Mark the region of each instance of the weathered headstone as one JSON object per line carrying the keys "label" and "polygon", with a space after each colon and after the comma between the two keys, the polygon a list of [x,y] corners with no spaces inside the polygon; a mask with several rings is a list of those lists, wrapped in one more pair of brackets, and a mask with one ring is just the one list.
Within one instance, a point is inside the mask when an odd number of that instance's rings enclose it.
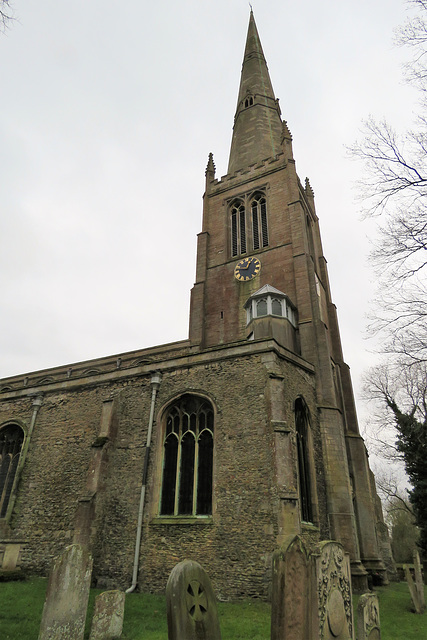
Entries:
{"label": "weathered headstone", "polygon": [[1,568],[6,571],[12,571],[17,569],[21,548],[21,544],[6,544]]}
{"label": "weathered headstone", "polygon": [[312,589],[315,596],[310,604],[312,625],[310,638],[325,640],[354,640],[354,634],[353,615],[351,593],[351,579],[349,557],[344,551],[341,544],[330,541],[320,543],[318,550],[310,558],[312,572]]}
{"label": "weathered headstone", "polygon": [[273,555],[272,597],[271,620],[271,640],[299,640],[309,638],[309,575],[308,554],[301,539],[297,536],[291,536]]}
{"label": "weathered headstone", "polygon": [[96,597],[93,616],[90,636],[89,640],[116,640],[120,638],[122,634],[125,600],[125,593],[118,590],[112,590],[100,594]]}
{"label": "weathered headstone", "polygon": [[271,640],[337,640],[354,640],[354,631],[351,595],[351,579],[349,558],[339,543],[328,541],[320,543],[313,552],[308,553],[304,543],[297,535],[289,538],[278,551],[273,554],[272,612],[271,621]]}
{"label": "weathered headstone", "polygon": [[67,547],[63,553],[55,559],[53,567],[49,577],[39,636],[39,640],[83,640],[92,569],[92,558],[87,549],[78,544],[74,544]]}
{"label": "weathered headstone", "polygon": [[404,564],[405,576],[414,606],[415,611],[418,615],[424,613],[426,607],[425,606],[424,585],[423,585],[421,565],[418,551],[414,550],[414,566],[415,582],[408,566]]}
{"label": "weathered headstone", "polygon": [[221,636],[216,604],[216,600],[210,580],[201,565],[194,561],[185,560],[174,567],[169,577],[166,588],[168,635],[169,640],[220,640]]}
{"label": "weathered headstone", "polygon": [[376,594],[372,593],[367,593],[362,595],[359,599],[357,610],[357,640],[381,640],[380,626],[379,607],[378,598]]}
{"label": "weathered headstone", "polygon": [[413,557],[415,578],[415,583],[417,591],[420,608],[423,613],[426,607],[425,602],[424,585],[422,573],[422,569],[421,565],[419,552],[415,549],[413,553]]}

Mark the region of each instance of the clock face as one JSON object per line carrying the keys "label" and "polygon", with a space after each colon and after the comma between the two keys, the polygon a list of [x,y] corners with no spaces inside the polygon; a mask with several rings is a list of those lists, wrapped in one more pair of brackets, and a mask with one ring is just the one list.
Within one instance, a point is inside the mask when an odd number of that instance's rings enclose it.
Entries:
{"label": "clock face", "polygon": [[236,265],[234,271],[235,278],[240,281],[248,281],[254,278],[260,272],[261,264],[259,259],[255,257],[249,257],[241,259]]}

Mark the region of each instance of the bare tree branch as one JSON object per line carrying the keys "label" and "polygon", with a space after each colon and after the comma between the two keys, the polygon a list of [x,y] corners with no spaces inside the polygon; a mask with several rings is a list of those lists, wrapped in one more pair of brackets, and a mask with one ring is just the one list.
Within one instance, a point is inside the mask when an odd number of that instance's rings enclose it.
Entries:
{"label": "bare tree branch", "polygon": [[8,24],[13,18],[13,16],[9,0],[0,0],[0,31],[3,30],[3,31],[7,28]]}

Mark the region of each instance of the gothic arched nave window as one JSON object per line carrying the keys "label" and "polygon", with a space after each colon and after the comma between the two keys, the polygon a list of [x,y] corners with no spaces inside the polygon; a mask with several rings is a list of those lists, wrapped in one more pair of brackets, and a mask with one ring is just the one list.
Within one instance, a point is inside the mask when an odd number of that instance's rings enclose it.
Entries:
{"label": "gothic arched nave window", "polygon": [[298,398],[295,403],[295,420],[297,447],[299,487],[301,510],[301,517],[303,522],[313,522],[312,493],[310,468],[309,441],[309,429],[308,410],[304,401],[302,398]]}
{"label": "gothic arched nave window", "polygon": [[24,433],[21,427],[15,424],[11,424],[5,426],[0,429],[0,518],[6,517],[8,507],[15,479],[23,442],[24,440]]}
{"label": "gothic arched nave window", "polygon": [[212,514],[213,443],[214,413],[212,405],[206,399],[189,394],[185,394],[171,405],[166,412],[163,445],[163,466],[160,511],[160,515],[195,516],[203,516]]}

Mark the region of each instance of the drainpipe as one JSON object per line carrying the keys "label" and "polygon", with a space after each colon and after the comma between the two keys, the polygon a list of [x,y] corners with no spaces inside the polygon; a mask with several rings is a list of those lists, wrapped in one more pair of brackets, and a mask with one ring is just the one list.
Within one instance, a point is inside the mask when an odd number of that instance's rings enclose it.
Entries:
{"label": "drainpipe", "polygon": [[18,485],[29,447],[32,433],[36,423],[38,413],[43,401],[43,397],[40,393],[34,396],[32,401],[33,411],[30,424],[24,440],[24,444],[20,456],[12,489],[11,497],[6,514],[6,518],[9,518],[13,510],[16,499],[16,491],[14,490]]}
{"label": "drainpipe", "polygon": [[152,388],[151,403],[149,421],[143,466],[142,481],[140,497],[138,518],[134,557],[132,584],[125,592],[127,594],[132,593],[135,589],[137,584],[140,549],[143,516],[145,499],[147,474],[150,450],[152,430],[154,418],[154,412],[156,397],[158,391],[161,383],[161,375],[158,371],[152,374],[150,383]]}

